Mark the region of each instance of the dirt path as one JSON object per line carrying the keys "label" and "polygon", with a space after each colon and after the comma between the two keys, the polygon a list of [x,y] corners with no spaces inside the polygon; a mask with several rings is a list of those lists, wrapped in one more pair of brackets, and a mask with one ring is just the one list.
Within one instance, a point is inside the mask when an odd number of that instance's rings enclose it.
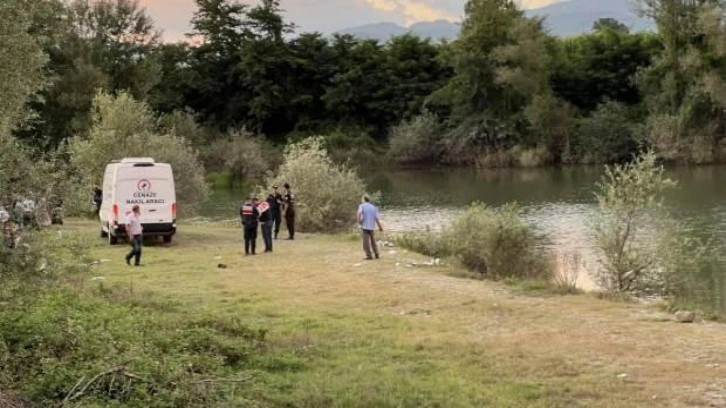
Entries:
{"label": "dirt path", "polygon": [[[381,330],[381,336],[416,350],[425,349],[432,355],[454,361],[456,370],[499,370],[515,378],[524,378],[541,388],[558,394],[552,406],[726,407],[726,325],[710,323],[680,324],[653,306],[600,300],[588,295],[543,297],[520,294],[500,284],[450,277],[454,267],[407,267],[410,261],[422,261],[422,257],[396,249],[386,251],[382,260],[371,262],[361,260],[357,242],[334,237],[305,237],[293,243],[279,242],[275,254],[246,258],[240,255],[236,229],[215,228],[199,230],[180,239],[171,250],[149,249],[146,256],[150,265],[163,265],[139,272],[112,265],[104,267],[118,281],[132,281],[137,285],[196,300],[208,306],[209,302],[229,305],[241,299],[255,299],[255,310],[283,320],[300,315],[314,319],[320,316],[335,316],[335,322],[346,328],[344,318],[366,316],[365,331]],[[112,249],[102,249],[101,257],[116,256]],[[329,332],[320,331],[318,341],[325,343]],[[223,262],[228,268],[216,269],[217,262]],[[392,324],[396,333],[387,332]]]}

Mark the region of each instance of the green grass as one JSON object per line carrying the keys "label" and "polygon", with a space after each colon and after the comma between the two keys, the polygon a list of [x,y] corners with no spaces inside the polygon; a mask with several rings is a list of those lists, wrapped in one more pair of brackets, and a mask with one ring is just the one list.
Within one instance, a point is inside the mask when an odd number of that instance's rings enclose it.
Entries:
{"label": "green grass", "polygon": [[[36,299],[0,310],[4,349],[0,348],[0,355],[15,362],[0,369],[0,390],[18,392],[37,405],[49,405],[63,399],[78,381],[122,364],[149,382],[133,380],[129,391],[123,376],[105,378],[69,406],[326,407],[576,407],[651,406],[654,393],[660,395],[657,406],[687,406],[699,384],[714,377],[700,362],[690,362],[684,350],[685,339],[698,338],[701,352],[717,360],[726,354],[721,332],[630,318],[633,313],[654,313],[658,311],[636,309],[637,305],[602,302],[586,295],[548,298],[519,296],[505,285],[446,277],[457,272],[456,266],[406,267],[406,262],[421,262],[426,258],[397,248],[385,250],[381,261],[365,262],[358,243],[341,236],[302,236],[294,242],[277,241],[274,255],[242,256],[240,231],[230,226],[212,224],[182,225],[172,246],[150,245],[144,248],[143,268],[126,267],[122,259],[126,246],[108,247],[89,223],[75,222],[65,228],[95,241],[90,253],[100,262],[89,273],[66,276],[64,284]],[[632,382],[616,378],[620,372],[628,372]],[[667,381],[676,379],[685,387],[672,388]],[[624,350],[622,343],[638,345]]]}

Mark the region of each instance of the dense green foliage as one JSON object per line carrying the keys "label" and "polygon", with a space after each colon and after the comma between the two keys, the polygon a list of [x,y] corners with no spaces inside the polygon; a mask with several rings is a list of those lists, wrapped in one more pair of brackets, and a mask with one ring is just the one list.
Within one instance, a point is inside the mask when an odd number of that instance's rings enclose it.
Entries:
{"label": "dense green foliage", "polygon": [[153,115],[145,104],[134,100],[129,94],[122,92],[116,97],[100,93],[94,100],[92,126],[87,136],[77,136],[72,139],[70,145],[71,162],[77,171],[84,176],[85,185],[89,191],[95,185],[101,185],[104,171],[107,163],[120,157],[146,157],[152,154],[157,161],[171,164],[175,175],[175,186],[181,209],[188,214],[193,212],[208,197],[208,189],[204,179],[204,170],[197,157],[197,153],[186,139],[170,133],[162,133],[157,131]]}
{"label": "dense green foliage", "polygon": [[[243,167],[228,157],[230,152],[264,147],[230,135],[254,133],[254,139],[280,145],[315,134],[330,135],[328,147],[336,160],[352,158],[367,162],[391,143],[390,158],[396,162],[424,164],[436,163],[504,166],[621,161],[642,148],[653,148],[659,155],[672,160],[707,162],[722,159],[719,134],[721,89],[722,1],[699,5],[673,0],[678,7],[661,7],[658,0],[642,1],[642,10],[658,20],[659,33],[631,33],[619,22],[607,18],[596,23],[591,33],[572,38],[554,38],[547,33],[541,20],[528,18],[512,0],[468,0],[460,38],[448,44],[408,35],[396,37],[383,44],[350,36],[300,32],[283,17],[284,1],[266,0],[253,4],[231,0],[198,0],[188,41],[174,44],[161,42],[158,29],[135,0],[72,1],[46,0],[35,2],[14,0],[1,10],[14,15],[4,19],[3,36],[13,36],[7,51],[23,58],[2,58],[20,65],[25,75],[3,85],[30,94],[17,102],[8,88],[2,102],[13,109],[13,120],[28,119],[14,134],[36,150],[51,151],[76,136],[84,137],[93,127],[93,99],[99,91],[113,94],[124,92],[147,105],[156,116],[199,149],[204,163],[239,177],[256,177],[275,165]],[[689,24],[669,24],[681,14]],[[604,122],[617,123],[617,129],[608,129]]]}
{"label": "dense green foliage", "polygon": [[322,232],[338,231],[350,228],[356,222],[354,209],[365,192],[365,184],[353,169],[344,164],[336,164],[330,158],[321,137],[310,137],[298,143],[291,144],[286,148],[283,162],[275,176],[267,178],[265,188],[257,193],[265,200],[273,185],[283,186],[286,182],[290,184],[296,200],[296,223],[303,231]]}
{"label": "dense green foliage", "polygon": [[662,193],[675,184],[663,176],[664,169],[656,164],[656,156],[651,152],[625,165],[607,168],[597,194],[599,204],[600,216],[595,225],[595,245],[602,254],[601,261],[600,285],[605,289],[613,291],[629,291],[643,288],[648,276],[653,274],[657,267],[655,255],[646,244],[647,235],[653,233],[657,226],[655,221],[662,217]]}
{"label": "dense green foliage", "polygon": [[[701,3],[678,0],[640,0],[639,9],[657,22],[658,33],[630,33],[624,25],[609,18],[597,22],[590,33],[571,38],[554,38],[547,33],[541,20],[527,17],[513,0],[468,0],[460,38],[450,43],[438,43],[408,35],[393,38],[385,44],[347,36],[300,32],[283,17],[284,1],[266,0],[253,4],[231,0],[198,0],[188,42],[161,43],[158,29],[135,0],[72,1],[48,0],[33,2],[17,0],[3,5],[2,38],[12,37],[3,59],[22,67],[23,76],[14,76],[3,66],[5,80],[2,113],[26,121],[14,133],[33,147],[49,152],[73,137],[88,134],[93,124],[92,101],[99,90],[113,94],[123,91],[148,105],[155,115],[188,118],[181,131],[196,148],[217,143],[202,160],[240,177],[253,177],[274,166],[253,165],[254,169],[243,169],[232,159],[215,155],[245,148],[245,142],[230,136],[244,129],[277,145],[317,134],[335,134],[335,160],[352,158],[367,162],[391,141],[391,158],[394,162],[425,164],[435,163],[507,166],[621,161],[648,147],[665,159],[682,162],[716,162],[726,158],[721,136],[724,120],[723,24],[726,2],[719,0]],[[19,93],[28,92],[31,99],[11,99]]]}
{"label": "dense green foliage", "polygon": [[541,250],[542,239],[536,235],[532,227],[523,221],[521,211],[515,204],[495,209],[489,208],[482,204],[474,204],[454,219],[451,225],[438,232],[410,233],[396,237],[397,244],[407,249],[436,258],[443,257],[453,257],[469,270],[489,279],[547,279],[551,272],[551,268]]}
{"label": "dense green foliage", "polygon": [[664,168],[657,163],[655,154],[648,152],[627,164],[608,167],[598,188],[599,214],[594,225],[595,245],[600,254],[599,284],[602,288],[614,292],[643,292],[656,293],[667,296],[674,306],[685,306],[691,308],[706,308],[705,312],[719,314],[714,311],[720,304],[717,289],[722,282],[717,282],[722,261],[717,243],[699,238],[686,225],[671,215],[663,204],[663,193],[676,183],[664,177]]}

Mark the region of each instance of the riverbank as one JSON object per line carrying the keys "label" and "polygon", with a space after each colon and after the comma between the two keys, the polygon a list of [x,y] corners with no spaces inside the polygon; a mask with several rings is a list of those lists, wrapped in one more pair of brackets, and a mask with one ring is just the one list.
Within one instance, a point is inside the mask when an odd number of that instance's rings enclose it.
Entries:
{"label": "riverbank", "polygon": [[[87,286],[126,288],[149,299],[174,300],[179,320],[202,314],[240,321],[242,325],[266,329],[267,346],[261,352],[270,359],[293,355],[296,363],[285,367],[273,366],[256,376],[247,394],[231,395],[230,401],[256,400],[259,406],[450,406],[544,407],[557,406],[617,407],[640,406],[668,407],[723,406],[726,402],[726,326],[712,323],[679,324],[655,306],[595,299],[592,295],[556,296],[533,293],[495,283],[458,278],[463,273],[454,265],[424,266],[426,259],[398,248],[386,248],[380,261],[364,262],[357,238],[350,237],[301,235],[295,242],[277,241],[274,255],[242,256],[241,233],[233,224],[182,224],[172,246],[146,246],[142,268],[130,268],[123,263],[124,246],[110,248],[100,239],[94,241],[93,256],[101,261],[85,279]],[[92,237],[97,234],[95,224],[75,221],[63,228]]]}

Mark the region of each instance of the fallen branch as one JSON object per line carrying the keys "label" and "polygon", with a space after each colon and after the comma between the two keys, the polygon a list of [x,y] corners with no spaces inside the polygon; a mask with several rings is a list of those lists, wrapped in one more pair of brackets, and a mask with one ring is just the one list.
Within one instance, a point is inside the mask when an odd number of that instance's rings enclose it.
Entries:
{"label": "fallen branch", "polygon": [[234,379],[206,379],[186,382],[186,384],[193,384],[214,383],[241,383],[249,381],[255,376],[250,375],[244,378]]}
{"label": "fallen branch", "polygon": [[153,382],[133,373],[127,371],[127,368],[124,364],[107,370],[100,373],[90,379],[78,390],[79,386],[85,381],[85,377],[82,377],[70,391],[61,403],[62,406],[69,402],[73,401],[84,396],[92,385],[105,376],[114,375],[120,375],[128,378],[133,379],[153,385]]}
{"label": "fallen branch", "polygon": [[83,382],[84,380],[85,382],[86,377],[84,376],[78,381],[67,395],[62,402],[61,405],[64,404],[69,401],[69,399]]}
{"label": "fallen branch", "polygon": [[[79,391],[74,394],[69,393],[63,401],[62,404],[72,401],[83,396],[91,385],[101,378],[108,375],[115,374],[119,373],[127,369],[125,366],[119,366],[107,370],[98,374],[89,380]],[[82,381],[80,381],[74,388],[73,392]]]}

